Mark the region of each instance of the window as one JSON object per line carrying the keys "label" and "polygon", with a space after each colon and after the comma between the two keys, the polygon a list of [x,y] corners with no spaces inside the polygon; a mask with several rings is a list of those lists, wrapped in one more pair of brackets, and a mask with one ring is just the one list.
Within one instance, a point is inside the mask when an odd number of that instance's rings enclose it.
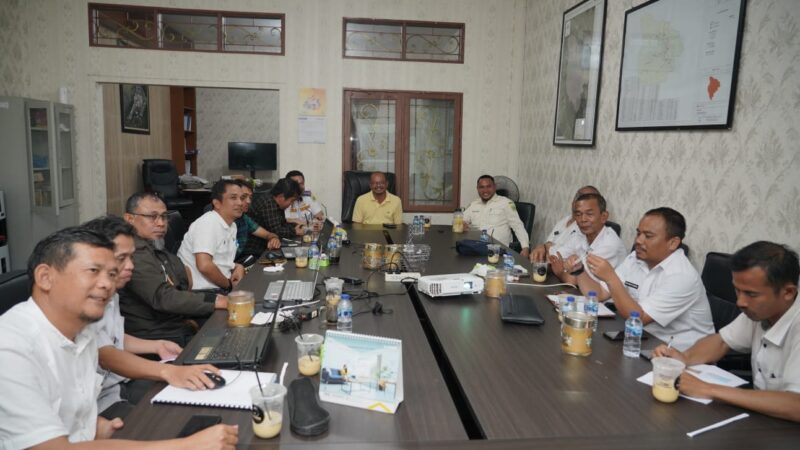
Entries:
{"label": "window", "polygon": [[344,18],[343,35],[343,57],[348,58],[358,58],[438,62],[463,63],[464,51],[464,23],[423,22]]}
{"label": "window", "polygon": [[284,14],[266,14],[157,8],[121,5],[89,4],[90,45],[95,46],[174,50],[273,54],[284,55]]}
{"label": "window", "polygon": [[370,91],[346,90],[344,94],[345,107],[344,130],[344,170],[384,171],[396,173],[397,193],[402,199],[404,212],[452,212],[459,204],[462,94],[396,91]]}

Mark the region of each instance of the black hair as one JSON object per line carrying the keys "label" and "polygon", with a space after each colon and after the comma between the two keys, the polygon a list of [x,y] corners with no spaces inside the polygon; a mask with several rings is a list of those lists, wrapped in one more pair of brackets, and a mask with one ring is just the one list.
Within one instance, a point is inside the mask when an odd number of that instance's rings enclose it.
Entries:
{"label": "black hair", "polygon": [[661,216],[665,223],[667,236],[669,238],[678,237],[681,241],[685,238],[686,226],[686,222],[684,216],[674,209],[667,207],[660,207],[649,210],[645,214],[645,216],[656,215]]}
{"label": "black hair", "polygon": [[252,193],[254,190],[253,186],[249,180],[245,180],[237,179],[238,180],[234,180],[236,184],[237,185],[243,188],[248,188]]}
{"label": "black hair", "polygon": [[82,226],[73,226],[57,231],[38,242],[28,260],[27,273],[32,286],[35,280],[34,271],[40,265],[45,264],[53,267],[59,271],[63,270],[74,257],[74,244],[83,244],[98,248],[104,248],[114,252],[114,242],[101,233]]}
{"label": "black hair", "polygon": [[800,274],[800,264],[798,260],[798,254],[787,246],[767,241],[759,241],[748,245],[735,252],[731,259],[731,271],[740,272],[759,266],[766,273],[769,284],[776,292],[787,284],[797,285]]}
{"label": "black hair", "polygon": [[155,201],[163,202],[163,200],[157,192],[138,192],[133,194],[127,199],[125,207],[125,212],[131,214],[135,214],[141,200],[148,198]]}
{"label": "black hair", "polygon": [[110,240],[114,240],[117,236],[122,235],[127,236],[132,238],[136,236],[135,228],[130,224],[121,218],[113,215],[108,215],[93,219],[81,225],[83,227],[103,235]]}
{"label": "black hair", "polygon": [[488,179],[493,183],[491,184],[495,184],[495,180],[493,176],[486,174],[484,174],[479,177],[476,184],[479,184],[482,179]]}
{"label": "black hair", "polygon": [[227,179],[221,179],[214,184],[211,190],[211,197],[212,201],[216,200],[222,203],[224,195],[227,190],[228,186],[239,186],[237,180]]}
{"label": "black hair", "polygon": [[285,178],[291,178],[297,176],[299,176],[303,178],[304,181],[305,179],[304,175],[301,171],[297,170],[290,170],[285,176]]}
{"label": "black hair", "polygon": [[270,191],[270,194],[274,197],[282,194],[285,199],[292,198],[302,198],[303,192],[301,191],[299,183],[287,177],[288,178],[283,178],[277,181]]}
{"label": "black hair", "polygon": [[607,211],[607,203],[605,199],[602,195],[594,193],[587,193],[580,195],[575,199],[573,203],[575,203],[579,201],[583,201],[596,200],[601,213]]}

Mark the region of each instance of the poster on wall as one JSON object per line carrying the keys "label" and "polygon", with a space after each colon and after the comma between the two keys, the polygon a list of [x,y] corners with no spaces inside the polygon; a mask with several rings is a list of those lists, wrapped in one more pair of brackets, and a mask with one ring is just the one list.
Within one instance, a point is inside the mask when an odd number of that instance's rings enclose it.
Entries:
{"label": "poster on wall", "polygon": [[600,78],[601,73],[606,4],[606,0],[587,0],[566,11],[563,16],[555,122],[553,144],[558,145],[583,146],[593,146],[596,128],[596,120]]}
{"label": "poster on wall", "polygon": [[120,94],[121,120],[122,132],[127,133],[150,134],[149,95],[149,86],[136,84],[120,84]]}
{"label": "poster on wall", "polygon": [[299,91],[299,116],[325,116],[327,104],[326,97],[326,90],[319,88],[301,88]]}
{"label": "poster on wall", "polygon": [[653,0],[626,11],[625,20],[616,125],[617,131],[640,130],[709,128],[732,128],[735,94],[744,20],[746,0]]}

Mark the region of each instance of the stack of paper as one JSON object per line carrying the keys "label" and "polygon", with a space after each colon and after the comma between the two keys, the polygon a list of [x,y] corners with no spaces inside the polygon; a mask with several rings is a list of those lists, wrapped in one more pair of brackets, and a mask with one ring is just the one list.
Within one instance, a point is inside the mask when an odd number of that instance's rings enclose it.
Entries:
{"label": "stack of paper", "polygon": [[[699,365],[691,366],[686,370],[707,383],[717,384],[732,387],[736,387],[744,385],[748,383],[747,381],[714,365],[701,364]],[[653,382],[653,372],[651,371],[636,380],[640,382],[652,386]],[[709,404],[713,401],[709,399],[691,397],[681,394],[680,396],[691,400],[705,404]]]}

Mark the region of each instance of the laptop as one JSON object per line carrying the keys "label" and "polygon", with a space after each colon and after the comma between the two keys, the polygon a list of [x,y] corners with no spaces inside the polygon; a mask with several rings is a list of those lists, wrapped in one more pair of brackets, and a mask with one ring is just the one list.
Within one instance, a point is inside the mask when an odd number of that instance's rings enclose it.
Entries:
{"label": "laptop", "polygon": [[535,299],[529,296],[519,294],[515,295],[509,290],[505,295],[500,298],[501,310],[501,319],[506,322],[536,325],[542,325],[544,321],[537,308],[535,303]]}
{"label": "laptop", "polygon": [[281,299],[283,303],[290,302],[307,302],[313,299],[320,271],[316,269],[314,281],[303,281],[298,279],[284,280],[279,280],[270,282],[264,296],[264,300],[271,302]]}
{"label": "laptop", "polygon": [[232,328],[227,327],[211,329],[205,326],[184,350],[185,357],[182,364],[186,365],[201,364],[211,364],[221,368],[251,368],[259,366],[264,359],[276,324],[278,315],[276,310],[270,322],[263,326],[236,327]]}

